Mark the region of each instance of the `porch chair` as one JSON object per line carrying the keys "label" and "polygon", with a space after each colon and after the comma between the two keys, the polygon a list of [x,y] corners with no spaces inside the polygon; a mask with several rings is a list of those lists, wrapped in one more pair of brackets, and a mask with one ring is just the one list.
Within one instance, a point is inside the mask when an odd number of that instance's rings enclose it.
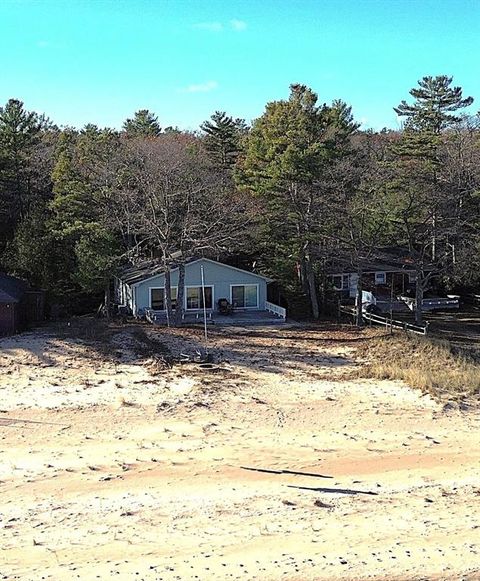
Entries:
{"label": "porch chair", "polygon": [[232,315],[233,313],[233,306],[226,298],[222,298],[217,301],[219,313],[223,315]]}

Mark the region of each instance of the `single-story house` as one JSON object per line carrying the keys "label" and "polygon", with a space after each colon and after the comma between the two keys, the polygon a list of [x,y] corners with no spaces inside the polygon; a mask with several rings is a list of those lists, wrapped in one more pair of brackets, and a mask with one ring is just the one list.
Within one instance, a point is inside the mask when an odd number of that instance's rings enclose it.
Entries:
{"label": "single-story house", "polygon": [[[372,292],[377,298],[394,296],[407,294],[414,291],[416,276],[415,265],[405,249],[399,248],[384,248],[378,250],[373,257],[367,258],[362,261],[362,285],[364,290]],[[343,298],[353,298],[357,295],[358,275],[355,269],[348,260],[339,257],[329,268],[327,277],[331,283],[334,290],[338,292]],[[427,265],[425,269],[432,270]]]}
{"label": "single-story house", "polygon": [[[415,301],[416,273],[414,262],[406,249],[398,247],[390,247],[377,249],[374,256],[362,260],[362,285],[363,295],[369,297],[366,303],[375,305],[382,312],[415,310]],[[337,257],[335,263],[330,266],[327,277],[333,288],[343,300],[356,298],[358,285],[358,274],[347,260]],[[432,276],[431,286],[422,302],[422,310],[449,309],[458,308],[459,301],[457,296],[440,297],[436,295],[432,296],[435,291],[435,280]],[[423,269],[423,273],[432,273],[434,269],[433,265],[426,263]]]}
{"label": "single-story house", "polygon": [[[219,311],[219,299],[226,299],[236,312],[272,311],[273,305],[267,301],[267,284],[272,281],[267,277],[206,258],[200,258],[185,262],[185,280],[184,309],[186,314],[202,313],[204,309],[203,299],[205,295],[205,308],[210,315]],[[122,269],[114,279],[114,299],[116,304],[125,308],[134,316],[143,317],[148,311],[165,312],[165,276],[164,269],[156,263],[147,262]],[[171,295],[173,307],[177,298],[179,271],[177,266],[171,269]],[[202,269],[204,287],[202,287]]]}
{"label": "single-story house", "polygon": [[10,335],[18,332],[24,329],[30,323],[40,322],[44,317],[45,293],[42,291],[31,289],[27,282],[15,277],[0,273],[0,335]]}

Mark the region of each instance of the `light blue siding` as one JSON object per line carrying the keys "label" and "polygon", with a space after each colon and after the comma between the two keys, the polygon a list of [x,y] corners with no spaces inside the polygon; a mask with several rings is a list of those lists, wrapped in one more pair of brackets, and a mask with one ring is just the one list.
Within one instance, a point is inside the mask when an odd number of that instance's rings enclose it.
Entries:
{"label": "light blue siding", "polygon": [[[231,285],[253,284],[258,286],[258,305],[257,310],[264,310],[267,297],[267,280],[263,277],[213,261],[202,259],[186,265],[185,270],[185,286],[195,286],[200,287],[202,283],[201,276],[201,265],[204,269],[204,278],[205,286],[213,286],[213,311],[218,309],[217,301],[223,297],[231,302]],[[134,314],[141,315],[146,308],[150,308],[150,288],[164,288],[165,278],[163,274],[133,285],[133,300],[129,301]],[[178,286],[178,269],[171,272],[171,286]],[[253,307],[247,310],[255,310]]]}

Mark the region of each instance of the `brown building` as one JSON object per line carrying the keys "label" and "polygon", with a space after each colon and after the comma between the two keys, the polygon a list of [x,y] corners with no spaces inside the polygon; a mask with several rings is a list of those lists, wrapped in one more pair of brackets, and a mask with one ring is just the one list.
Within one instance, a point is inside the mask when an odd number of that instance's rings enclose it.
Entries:
{"label": "brown building", "polygon": [[[362,284],[363,290],[373,292],[377,298],[409,294],[414,292],[416,276],[414,262],[409,258],[408,252],[396,248],[378,249],[373,257],[361,260],[362,272]],[[334,290],[338,292],[344,298],[355,298],[357,291],[358,275],[355,269],[347,259],[339,256],[335,263],[330,266],[328,276]]]}
{"label": "brown building", "polygon": [[0,336],[13,334],[25,329],[28,325],[44,320],[45,295],[44,291],[31,289],[27,282],[15,277],[0,273]]}

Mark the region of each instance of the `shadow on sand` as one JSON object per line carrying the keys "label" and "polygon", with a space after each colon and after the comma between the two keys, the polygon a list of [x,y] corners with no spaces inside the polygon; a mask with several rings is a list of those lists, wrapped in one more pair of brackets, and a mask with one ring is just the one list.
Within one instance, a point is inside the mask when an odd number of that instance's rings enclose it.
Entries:
{"label": "shadow on sand", "polygon": [[377,492],[369,491],[364,491],[352,489],[331,488],[315,487],[307,487],[291,485],[288,485],[289,488],[293,488],[297,489],[317,492],[337,494],[352,495],[356,495],[361,494],[366,495],[377,496],[378,494]]}
{"label": "shadow on sand", "polygon": [[282,475],[280,474],[297,475],[302,476],[315,477],[329,479],[334,478],[333,476],[314,473],[296,471],[288,470],[281,470],[267,469],[251,467],[242,466],[239,468],[246,470],[259,472],[266,473],[277,474]]}

